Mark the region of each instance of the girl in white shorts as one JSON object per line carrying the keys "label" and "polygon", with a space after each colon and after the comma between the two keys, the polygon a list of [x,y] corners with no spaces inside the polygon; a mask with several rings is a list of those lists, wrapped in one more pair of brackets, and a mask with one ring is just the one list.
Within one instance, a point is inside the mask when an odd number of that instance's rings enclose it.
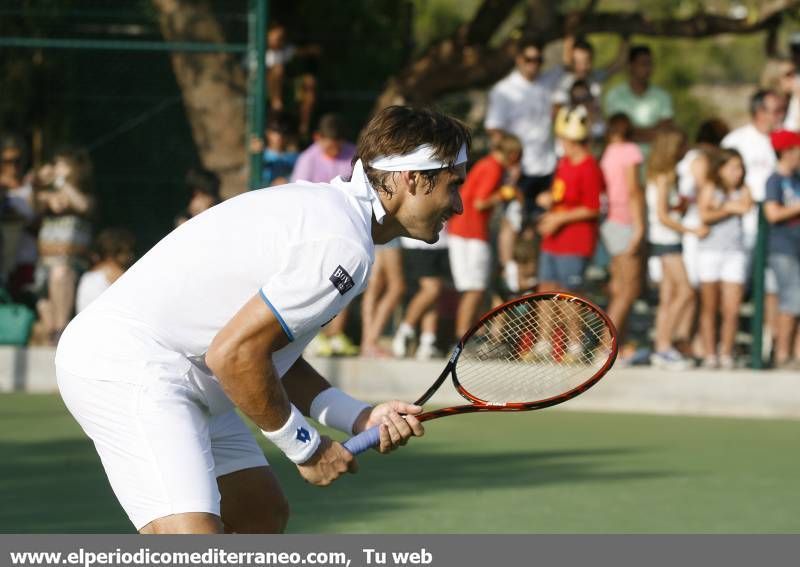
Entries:
{"label": "girl in white shorts", "polygon": [[[747,277],[747,254],[744,241],[742,218],[752,207],[752,200],[749,189],[743,185],[745,171],[742,157],[734,150],[720,150],[713,158],[709,183],[701,189],[698,202],[701,221],[711,228],[707,237],[698,242],[698,272],[701,288],[700,330],[706,352],[703,367],[732,369],[734,365],[732,354],[740,307]],[[719,353],[717,356],[717,314],[721,318]]]}

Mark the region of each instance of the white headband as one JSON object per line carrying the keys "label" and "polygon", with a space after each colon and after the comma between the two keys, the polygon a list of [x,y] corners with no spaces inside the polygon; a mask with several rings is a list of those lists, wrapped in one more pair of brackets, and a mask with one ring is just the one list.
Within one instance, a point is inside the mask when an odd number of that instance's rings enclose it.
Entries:
{"label": "white headband", "polygon": [[[418,171],[440,169],[446,168],[451,166],[449,162],[444,162],[436,158],[434,148],[429,144],[419,145],[413,152],[404,155],[382,156],[370,163],[370,167],[377,170],[394,172],[401,171]],[[452,164],[454,166],[466,163],[467,159],[467,150],[466,145],[462,145],[455,160]]]}

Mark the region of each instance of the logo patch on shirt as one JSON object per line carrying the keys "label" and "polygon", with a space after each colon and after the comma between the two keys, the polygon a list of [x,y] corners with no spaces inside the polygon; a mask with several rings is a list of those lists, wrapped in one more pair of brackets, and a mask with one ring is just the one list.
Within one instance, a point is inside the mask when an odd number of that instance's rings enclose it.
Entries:
{"label": "logo patch on shirt", "polygon": [[342,296],[354,287],[355,283],[351,275],[350,275],[340,264],[329,278],[329,279]]}

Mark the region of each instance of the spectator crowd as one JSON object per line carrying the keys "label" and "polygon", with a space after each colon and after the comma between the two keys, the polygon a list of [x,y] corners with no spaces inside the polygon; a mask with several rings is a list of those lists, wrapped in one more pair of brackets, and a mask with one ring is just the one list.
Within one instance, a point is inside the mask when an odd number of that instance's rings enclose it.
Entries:
{"label": "spectator crowd", "polygon": [[[796,332],[800,303],[800,79],[795,59],[771,60],[749,102],[749,123],[731,131],[721,119],[709,116],[690,136],[676,125],[671,94],[653,83],[654,57],[647,45],[631,45],[609,69],[595,69],[592,44],[570,36],[564,43],[563,62],[545,70],[543,46],[535,41],[520,42],[512,71],[490,89],[484,125],[489,143],[487,155],[476,156],[460,192],[464,213],[450,219],[435,245],[402,238],[377,247],[370,281],[357,314],[342,312],[311,345],[317,355],[430,358],[440,356],[492,305],[531,291],[565,290],[590,295],[604,304],[621,337],[620,365],[648,363],[668,370],[734,368],[741,360],[740,330],[742,305],[753,292],[754,259],[759,252],[759,208],[766,220],[765,334],[773,344],[773,366],[800,370],[800,336]],[[112,283],[132,263],[135,245],[130,231],[116,227],[93,234],[92,163],[86,150],[68,147],[55,153],[48,163],[28,172],[28,148],[21,137],[8,133],[0,136],[3,231],[2,261],[4,284],[13,299],[35,308],[38,316],[33,342],[54,345],[70,318]],[[354,149],[341,116],[324,114],[310,130],[316,99],[316,81],[306,66],[297,76],[294,100],[298,119],[292,119],[284,96],[289,62],[299,55],[319,55],[319,48],[291,46],[279,25],[268,34],[269,117],[264,136],[250,141],[250,152],[261,154],[263,186],[274,187],[299,180],[322,182],[351,175]],[[186,173],[187,206],[174,221],[179,225],[220,201],[219,180],[213,173],[197,168]],[[643,298],[653,299],[652,337],[627,331]],[[608,90],[607,79],[626,66],[626,78]]]}

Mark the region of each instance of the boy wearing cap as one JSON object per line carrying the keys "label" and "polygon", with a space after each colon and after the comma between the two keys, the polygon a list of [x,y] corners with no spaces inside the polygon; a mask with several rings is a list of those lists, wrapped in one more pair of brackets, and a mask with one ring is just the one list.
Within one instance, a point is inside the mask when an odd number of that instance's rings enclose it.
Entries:
{"label": "boy wearing cap", "polygon": [[800,174],[800,134],[786,130],[779,130],[771,133],[771,141],[776,153],[778,160],[775,172],[767,180],[764,213],[771,226],[769,233],[769,265],[774,272],[778,283],[779,312],[778,319],[778,332],[775,350],[775,365],[779,368],[800,369],[800,361],[792,359],[791,349],[796,328],[797,318],[800,314]]}
{"label": "boy wearing cap", "polygon": [[583,274],[588,263],[593,254],[597,240],[600,203],[600,195],[605,186],[602,171],[589,149],[588,142],[590,131],[587,111],[582,105],[574,108],[563,107],[556,116],[555,132],[561,141],[564,152],[563,157],[559,160],[550,192],[540,195],[536,202],[546,210],[538,222],[538,231],[542,238],[539,271],[540,291],[561,290],[575,290],[583,286]]}

